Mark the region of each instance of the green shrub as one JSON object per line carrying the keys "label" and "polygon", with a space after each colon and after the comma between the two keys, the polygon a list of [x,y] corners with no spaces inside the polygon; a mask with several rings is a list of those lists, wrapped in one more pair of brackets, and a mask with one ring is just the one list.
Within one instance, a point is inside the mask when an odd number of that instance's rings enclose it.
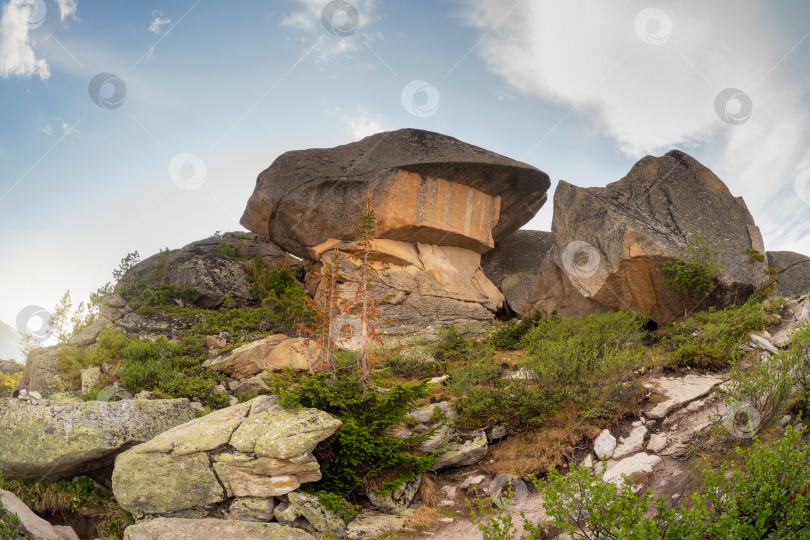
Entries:
{"label": "green shrub", "polygon": [[760,331],[766,328],[769,323],[769,317],[763,308],[762,303],[750,300],[741,306],[732,306],[719,311],[712,309],[695,313],[687,318],[669,325],[662,331],[660,342],[666,356],[666,366],[673,368],[687,366],[702,369],[721,369],[733,364],[745,354],[739,347],[749,342],[749,334],[754,331]]}
{"label": "green shrub", "polygon": [[142,275],[138,275],[131,271],[134,265],[128,266],[122,275],[116,289],[130,304],[135,306],[142,305],[160,306],[168,304],[177,299],[185,301],[193,301],[195,294],[192,287],[179,287],[168,282],[171,272],[177,265],[168,249],[161,251],[155,266],[151,271]]}
{"label": "green shrub", "polygon": [[22,531],[20,521],[16,514],[6,513],[0,503],[0,540],[26,540],[27,538]]}
{"label": "green shrub", "polygon": [[269,269],[262,259],[257,257],[249,267],[248,278],[254,299],[261,302],[277,319],[285,324],[288,329],[294,329],[302,325],[310,325],[314,319],[314,314],[310,304],[310,298],[307,292],[298,285],[296,277],[290,268],[280,265]]}
{"label": "green shrub", "polygon": [[525,318],[517,319],[505,322],[496,330],[490,335],[490,343],[498,349],[513,350],[520,348],[521,344],[521,340],[526,333],[533,328],[536,323],[540,320],[541,312],[537,312],[535,318]]}
{"label": "green shrub", "polygon": [[445,374],[447,367],[447,362],[433,359],[423,360],[413,357],[406,357],[398,354],[389,357],[384,361],[383,368],[387,370],[392,374],[399,377],[407,379],[423,379],[435,377]]}
{"label": "green shrub", "polygon": [[350,522],[355,519],[359,513],[360,507],[349,503],[343,496],[325,491],[321,490],[312,493],[318,497],[318,501],[323,507],[337,515],[346,523]]}
{"label": "green shrub", "polygon": [[401,423],[417,399],[427,394],[427,384],[398,385],[383,393],[369,390],[357,376],[319,374],[289,383],[276,383],[275,391],[279,394],[283,407],[305,406],[315,408],[328,412],[342,421],[342,425],[333,436],[319,444],[315,451],[324,477],[318,482],[308,485],[307,489],[346,495],[353,491],[363,493],[365,483],[385,473],[393,473],[392,478],[381,485],[381,491],[391,490],[429,469],[436,460],[432,457],[418,457],[415,452],[426,436],[401,439],[390,435],[391,428]]}
{"label": "green shrub", "polygon": [[604,418],[613,416],[638,390],[637,385],[628,382],[634,371],[642,365],[645,353],[641,342],[647,334],[643,329],[646,319],[639,314],[616,312],[590,315],[582,318],[553,318],[537,322],[523,337],[524,361],[518,365],[518,371],[506,378],[492,361],[483,359],[465,365],[451,373],[449,388],[457,398],[455,406],[460,412],[460,422],[470,426],[483,423],[504,423],[513,430],[520,431],[540,427],[548,417],[562,407],[577,407],[585,418]]}
{"label": "green shrub", "polygon": [[432,346],[434,357],[440,361],[467,360],[473,360],[492,356],[492,347],[487,344],[481,343],[467,336],[464,336],[455,325],[450,325],[449,327],[441,329],[437,332],[439,341]]}
{"label": "green shrub", "polygon": [[688,241],[683,252],[683,259],[676,259],[663,262],[660,267],[667,285],[670,289],[680,292],[683,300],[684,316],[688,313],[690,299],[710,294],[714,288],[716,277],[723,265],[720,257],[720,251],[713,249],[703,237],[699,235]]}
{"label": "green shrub", "polygon": [[222,242],[214,248],[212,252],[217,255],[237,259],[239,258],[239,248],[230,244],[226,242]]}

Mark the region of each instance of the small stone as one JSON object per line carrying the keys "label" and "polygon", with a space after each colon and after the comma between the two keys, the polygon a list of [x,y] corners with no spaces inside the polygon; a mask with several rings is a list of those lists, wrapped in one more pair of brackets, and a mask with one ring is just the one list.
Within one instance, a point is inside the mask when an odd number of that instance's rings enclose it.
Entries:
{"label": "small stone", "polygon": [[507,434],[507,430],[506,426],[500,425],[491,428],[488,435],[490,441],[499,440],[504,438]]}
{"label": "small stone", "polygon": [[440,501],[438,505],[441,507],[447,507],[455,505],[455,502],[452,500],[447,499]]}
{"label": "small stone", "polygon": [[631,426],[635,428],[636,427],[638,427],[644,424],[639,420],[632,422]]}
{"label": "small stone", "polygon": [[146,400],[153,399],[154,396],[152,392],[145,390],[142,391],[135,395],[134,399],[139,400]]}
{"label": "small stone", "polygon": [[441,490],[448,498],[449,499],[455,499],[456,495],[456,486],[446,485],[441,488]]}
{"label": "small stone", "polygon": [[205,407],[199,402],[195,401],[190,403],[190,405],[193,410],[199,413],[204,413],[205,411]]}
{"label": "small stone", "polygon": [[616,438],[611,434],[609,430],[605,429],[600,434],[594,441],[594,451],[599,459],[610,459],[612,456],[617,444]]}
{"label": "small stone", "polygon": [[650,438],[647,447],[647,451],[658,453],[662,451],[666,447],[667,439],[666,435],[657,434],[653,434]]}
{"label": "small stone", "polygon": [[238,405],[239,403],[239,399],[233,396],[229,396],[229,402],[230,406]]}
{"label": "small stone", "polygon": [[767,331],[763,331],[762,333],[763,337],[770,340],[771,338],[771,334]]}
{"label": "small stone", "polygon": [[466,489],[472,486],[480,484],[486,480],[486,475],[477,475],[475,476],[471,476],[465,479],[460,485],[460,489]]}
{"label": "small stone", "polygon": [[779,421],[779,423],[780,427],[784,427],[790,422],[792,418],[791,415],[784,415]]}
{"label": "small stone", "polygon": [[454,518],[450,517],[446,517],[442,518],[439,518],[439,521],[443,523],[452,523],[454,520]]}
{"label": "small stone", "polygon": [[593,468],[594,462],[592,454],[589,453],[584,459],[582,463],[582,466],[586,468],[591,469]]}
{"label": "small stone", "polygon": [[42,399],[42,397],[40,393],[36,391],[30,391],[28,394],[28,396],[34,400],[38,400],[37,401]]}
{"label": "small stone", "polygon": [[687,405],[686,410],[690,412],[693,412],[698,410],[704,406],[706,401],[702,400],[697,400]]}
{"label": "small stone", "polygon": [[644,426],[638,426],[631,431],[627,438],[622,440],[622,443],[615,448],[612,457],[614,459],[618,459],[638,452],[642,450],[645,436],[647,433],[647,428]]}
{"label": "small stone", "polygon": [[752,333],[750,337],[754,345],[759,348],[772,354],[778,354],[778,349],[765,338]]}

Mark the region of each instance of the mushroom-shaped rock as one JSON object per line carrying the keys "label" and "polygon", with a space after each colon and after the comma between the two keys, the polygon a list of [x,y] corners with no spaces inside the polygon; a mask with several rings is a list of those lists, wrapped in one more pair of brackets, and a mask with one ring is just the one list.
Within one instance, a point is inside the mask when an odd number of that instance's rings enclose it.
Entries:
{"label": "mushroom-shaped rock", "polygon": [[[572,316],[618,309],[644,312],[660,323],[675,321],[688,310],[742,303],[765,278],[765,263],[750,260],[748,249],[765,252],[760,232],[742,198],[734,197],[722,181],[710,170],[683,152],[674,150],[661,157],[647,156],[640,160],[624,178],[603,188],[579,188],[561,180],[555,193],[552,231],[555,235],[555,244],[547,255],[532,293],[532,309]],[[709,247],[719,251],[720,268],[714,290],[707,298],[687,299],[668,287],[661,266],[665,261],[684,260],[687,244],[695,242],[701,236]]]}
{"label": "mushroom-shaped rock", "polygon": [[243,226],[270,239],[284,249],[301,257],[309,256],[308,250],[331,238],[353,240],[352,220],[360,216],[367,193],[372,194],[380,223],[378,233],[379,238],[461,247],[482,253],[492,248],[495,242],[516,230],[531,219],[545,201],[550,182],[548,175],[529,165],[441,134],[415,129],[403,129],[373,135],[354,143],[327,149],[312,149],[288,152],[278,157],[270,167],[260,174],[241,221]]}

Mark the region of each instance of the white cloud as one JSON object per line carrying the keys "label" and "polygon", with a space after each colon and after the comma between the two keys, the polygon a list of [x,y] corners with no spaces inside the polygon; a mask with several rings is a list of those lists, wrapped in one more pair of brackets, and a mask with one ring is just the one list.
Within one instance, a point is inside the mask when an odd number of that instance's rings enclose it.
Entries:
{"label": "white cloud", "polygon": [[[643,42],[633,26],[642,8],[625,3],[606,3],[599,0],[569,0],[565,2],[521,2],[511,11],[513,4],[478,0],[466,0],[461,13],[464,22],[479,29],[484,37],[478,49],[488,68],[517,90],[554,102],[589,121],[600,132],[613,139],[620,150],[633,157],[662,153],[676,145],[688,151],[699,146],[711,153],[705,164],[713,168],[736,195],[743,195],[762,230],[770,250],[775,245],[801,245],[810,252],[810,237],[798,227],[785,227],[785,222],[803,223],[810,208],[787,195],[799,170],[810,165],[810,155],[803,155],[810,139],[810,112],[802,101],[805,96],[800,70],[789,70],[789,56],[783,66],[779,63],[795,44],[787,41],[781,28],[769,27],[762,12],[769,5],[753,0],[722,0],[701,3],[685,2],[666,7],[673,31],[668,36],[661,20],[654,20],[646,27],[654,39],[662,30],[663,43],[656,45]],[[728,125],[715,114],[715,98],[724,88],[741,88],[753,101],[753,116],[742,125]],[[552,129],[551,125],[538,127],[538,141]]]}
{"label": "white cloud", "polygon": [[56,0],[59,8],[60,14],[60,20],[63,21],[68,17],[76,18],[75,14],[77,9],[78,0]]}
{"label": "white cloud", "polygon": [[50,70],[46,60],[42,58],[37,58],[29,37],[29,31],[26,25],[15,22],[11,9],[11,2],[2,6],[2,18],[0,18],[0,78],[9,78],[14,77],[29,78],[34,75],[38,75],[43,80],[49,78]]}
{"label": "white cloud", "polygon": [[53,129],[51,125],[47,125],[41,128],[42,133],[47,134],[45,135],[51,136],[53,133]]}
{"label": "white cloud", "polygon": [[364,107],[358,105],[356,115],[350,117],[346,117],[346,128],[357,141],[368,136],[384,131],[381,118],[379,115],[372,117]]}
{"label": "white cloud", "polygon": [[[333,3],[328,0],[296,0],[299,5],[299,9],[289,14],[281,21],[281,25],[320,34],[322,36],[312,47],[311,52],[318,61],[327,62],[340,57],[349,57],[363,48],[357,34],[373,17],[379,0],[350,0],[345,3],[342,8],[335,11],[332,17],[323,20],[324,8]],[[346,31],[347,35],[339,38],[334,32]],[[327,29],[326,24],[331,25],[332,33]],[[369,37],[364,35],[365,40]]]}
{"label": "white cloud", "polygon": [[168,18],[163,18],[163,13],[158,10],[153,10],[153,16],[155,17],[148,28],[149,32],[153,33],[158,34],[162,31],[162,27],[170,23],[172,21]]}

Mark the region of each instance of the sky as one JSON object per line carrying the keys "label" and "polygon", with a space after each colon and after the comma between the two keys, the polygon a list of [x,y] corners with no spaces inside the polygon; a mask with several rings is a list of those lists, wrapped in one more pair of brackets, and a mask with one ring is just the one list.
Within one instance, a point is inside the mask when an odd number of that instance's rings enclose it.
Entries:
{"label": "sky", "polygon": [[[240,0],[106,1],[96,0],[0,0],[0,319],[14,325],[19,314],[39,305],[49,310],[67,288],[77,302],[108,280],[121,258],[136,249],[144,258],[165,247],[176,248],[219,231],[240,230],[239,220],[259,174],[283,151],[345,144],[377,132],[412,127],[440,132],[528,163],[550,174],[553,190],[560,179],[582,186],[603,186],[624,176],[638,159],[679,147],[713,170],[735,194],[743,196],[763,234],[767,250],[810,251],[810,3],[800,0],[637,1],[633,0],[418,0]],[[552,207],[550,200],[524,228],[550,230]]]}

